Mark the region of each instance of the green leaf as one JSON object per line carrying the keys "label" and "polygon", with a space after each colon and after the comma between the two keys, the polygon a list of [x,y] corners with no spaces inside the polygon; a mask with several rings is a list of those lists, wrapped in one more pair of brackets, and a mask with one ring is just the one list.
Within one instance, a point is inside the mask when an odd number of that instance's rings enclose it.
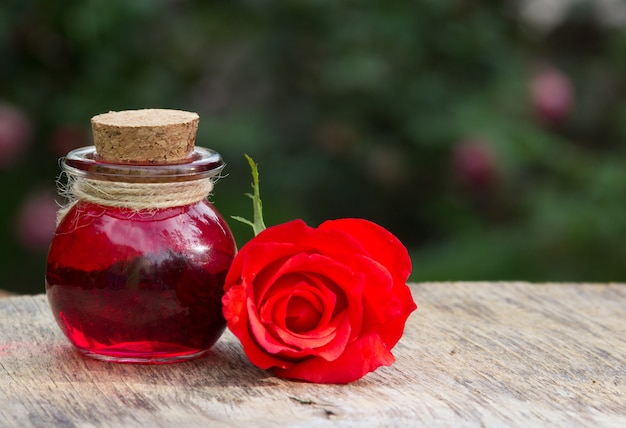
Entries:
{"label": "green leaf", "polygon": [[237,216],[230,216],[235,220],[251,226],[254,232],[255,236],[259,234],[262,231],[266,229],[263,219],[262,208],[262,203],[260,195],[258,166],[246,153],[245,156],[250,166],[253,180],[252,186],[253,190],[253,194],[246,193],[246,196],[250,197],[253,201],[253,221]]}
{"label": "green leaf", "polygon": [[238,216],[231,216],[231,218],[240,222],[246,224],[250,226],[254,229],[254,223],[242,217]]}

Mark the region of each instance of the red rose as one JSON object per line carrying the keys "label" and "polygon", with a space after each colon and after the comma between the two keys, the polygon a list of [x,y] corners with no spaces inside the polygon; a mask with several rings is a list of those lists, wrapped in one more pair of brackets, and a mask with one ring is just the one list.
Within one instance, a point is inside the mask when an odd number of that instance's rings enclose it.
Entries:
{"label": "red rose", "polygon": [[235,258],[226,279],[223,312],[229,328],[240,341],[250,362],[263,369],[272,369],[277,376],[320,383],[347,383],[358,379],[382,365],[389,365],[395,362],[391,350],[401,337],[408,315],[417,308],[406,282],[412,267],[408,252],[398,239],[384,228],[363,219],[342,219],[324,222],[319,228],[310,228],[300,219],[268,228],[245,244]]}

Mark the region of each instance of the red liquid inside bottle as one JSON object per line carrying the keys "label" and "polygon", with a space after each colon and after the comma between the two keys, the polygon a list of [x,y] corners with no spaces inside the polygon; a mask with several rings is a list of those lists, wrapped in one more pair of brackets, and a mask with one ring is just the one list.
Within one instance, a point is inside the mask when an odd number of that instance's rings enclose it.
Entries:
{"label": "red liquid inside bottle", "polygon": [[203,201],[187,206],[141,211],[109,207],[79,201],[67,213],[58,227],[49,252],[46,274],[46,289],[52,311],[62,331],[77,348],[90,357],[120,362],[167,363],[193,358],[204,354],[217,340],[226,328],[220,307],[224,280],[236,251],[235,243],[227,225],[209,202]]}

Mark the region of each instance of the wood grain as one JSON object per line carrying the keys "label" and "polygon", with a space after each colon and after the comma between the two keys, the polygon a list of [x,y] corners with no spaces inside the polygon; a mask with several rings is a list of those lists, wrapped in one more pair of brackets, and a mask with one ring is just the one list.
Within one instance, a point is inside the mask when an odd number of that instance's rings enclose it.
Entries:
{"label": "wood grain", "polygon": [[12,297],[0,300],[0,427],[65,427],[122,426],[133,427],[258,426],[262,427],[391,426],[626,426],[626,284],[591,285],[506,283],[428,283],[411,285],[419,309],[410,318],[403,338],[394,350],[398,362],[349,385],[317,385],[280,380],[248,363],[236,339],[227,332],[208,357],[180,364],[160,366],[122,365],[86,359],[72,349],[54,323],[44,295]]}

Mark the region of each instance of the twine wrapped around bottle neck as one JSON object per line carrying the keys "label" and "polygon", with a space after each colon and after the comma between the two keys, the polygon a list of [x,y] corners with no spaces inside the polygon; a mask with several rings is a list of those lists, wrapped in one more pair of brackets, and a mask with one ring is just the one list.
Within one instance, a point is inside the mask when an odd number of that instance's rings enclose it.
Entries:
{"label": "twine wrapped around bottle neck", "polygon": [[79,201],[83,201],[107,207],[120,208],[125,208],[135,212],[145,211],[190,205],[201,201],[207,198],[213,189],[214,183],[214,178],[205,178],[187,181],[156,183],[134,182],[120,182],[90,179],[83,177],[78,177],[67,174],[69,183],[59,183],[59,193],[65,196],[69,202],[58,211],[57,224],[61,222],[69,210]]}

